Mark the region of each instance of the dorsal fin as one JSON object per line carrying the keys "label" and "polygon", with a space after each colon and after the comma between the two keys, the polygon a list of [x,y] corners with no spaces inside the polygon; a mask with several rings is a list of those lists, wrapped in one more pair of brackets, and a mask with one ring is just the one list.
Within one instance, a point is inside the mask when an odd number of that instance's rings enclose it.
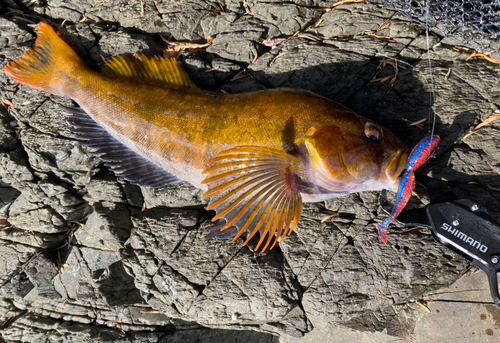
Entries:
{"label": "dorsal fin", "polygon": [[102,70],[103,73],[131,77],[149,81],[173,84],[190,88],[198,88],[190,79],[188,75],[182,66],[175,59],[158,56],[148,56],[139,54],[133,55],[123,55],[110,58],[105,60],[105,65]]}

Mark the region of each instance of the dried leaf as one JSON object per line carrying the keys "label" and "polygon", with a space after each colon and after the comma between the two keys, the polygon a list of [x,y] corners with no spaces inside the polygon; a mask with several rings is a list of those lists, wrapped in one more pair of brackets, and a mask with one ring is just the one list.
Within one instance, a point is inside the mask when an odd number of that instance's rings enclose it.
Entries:
{"label": "dried leaf", "polygon": [[321,18],[316,21],[316,22],[305,29],[304,32],[306,32],[314,28],[316,28],[322,23],[323,19]]}
{"label": "dried leaf", "polygon": [[207,37],[207,42],[205,43],[201,43],[187,42],[171,41],[169,38],[168,40],[162,37],[163,40],[170,45],[173,46],[179,47],[183,49],[202,49],[207,47],[211,45],[214,39],[213,37]]}
{"label": "dried leaf", "polygon": [[23,15],[25,14],[22,10],[10,8],[6,8],[10,11],[6,13],[6,15],[10,14],[15,13]]}
{"label": "dried leaf", "polygon": [[177,59],[182,53],[182,49],[179,48],[174,46],[170,46],[163,50],[163,57]]}
{"label": "dried leaf", "polygon": [[462,141],[469,137],[470,136],[475,133],[481,128],[488,124],[497,118],[500,117],[500,113],[494,113],[491,115],[479,124],[472,130],[468,133],[462,138]]}
{"label": "dried leaf", "polygon": [[5,98],[2,98],[1,101],[1,103],[7,111],[9,114],[11,109],[13,106],[14,108],[14,104],[9,100]]}
{"label": "dried leaf", "polygon": [[492,190],[499,191],[500,191],[500,188],[496,188],[490,185],[487,185],[488,188]]}
{"label": "dried leaf", "polygon": [[119,252],[119,251],[115,249],[105,248],[100,248],[101,251],[106,251],[115,252]]}
{"label": "dried leaf", "polygon": [[60,251],[58,250],[57,254],[58,256],[56,260],[56,264],[58,269],[58,273],[61,274],[63,274],[64,270],[64,264],[63,266],[60,254]]}
{"label": "dried leaf", "polygon": [[473,51],[466,59],[466,61],[467,61],[472,58],[477,56],[477,51]]}
{"label": "dried leaf", "polygon": [[340,1],[332,5],[331,8],[333,8],[344,4],[351,3],[359,3],[365,0],[343,0],[341,1]]}
{"label": "dried leaf", "polygon": [[309,34],[306,34],[301,33],[297,34],[298,39],[299,38],[303,38],[311,40],[317,42],[322,42],[322,40],[316,37]]}
{"label": "dried leaf", "polygon": [[250,15],[251,14],[250,9],[248,5],[246,0],[243,0],[243,5],[245,9],[245,12],[239,17],[241,18],[246,15]]}
{"label": "dried leaf", "polygon": [[258,53],[256,52],[251,62],[251,64],[255,63],[255,62],[258,58]]}
{"label": "dried leaf", "polygon": [[382,35],[378,35],[374,33],[371,33],[367,35],[373,37],[374,37],[378,39],[386,39],[391,42],[395,42],[395,40],[394,40],[389,36]]}
{"label": "dried leaf", "polygon": [[[2,321],[0,323],[0,327],[4,328],[5,327],[9,326],[24,314],[21,315],[8,317]],[[25,313],[27,313],[26,311]]]}
{"label": "dried leaf", "polygon": [[399,71],[398,65],[397,63],[397,59],[393,60],[395,61],[394,66],[393,64],[394,70],[395,71],[394,78],[390,81],[389,86],[390,84],[392,88],[392,86],[395,82],[397,78]]}
{"label": "dried leaf", "polygon": [[378,32],[388,27],[389,25],[390,27],[390,18],[386,19],[382,24],[380,24],[376,31],[377,32]]}
{"label": "dried leaf", "polygon": [[209,13],[221,13],[226,11],[227,9],[228,8],[224,5],[220,3],[218,3],[219,9],[209,11],[211,12]]}
{"label": "dried leaf", "polygon": [[408,232],[409,232],[422,229],[422,227],[418,226],[413,227],[409,228],[404,231],[405,233]]}
{"label": "dried leaf", "polygon": [[84,225],[84,224],[80,222],[70,221],[68,222],[76,225],[80,227],[83,227]]}
{"label": "dried leaf", "polygon": [[235,75],[230,81],[230,82],[235,81],[242,78],[249,76],[249,75],[245,69],[242,70]]}
{"label": "dried leaf", "polygon": [[21,83],[17,82],[15,84],[8,88],[8,90],[11,90],[19,86],[20,84]]}
{"label": "dried leaf", "polygon": [[421,200],[421,199],[420,195],[416,192],[414,191],[416,190],[412,190],[412,196],[414,196],[418,199]]}
{"label": "dried leaf", "polygon": [[5,98],[3,98],[2,97],[1,102],[4,106],[9,106],[14,107],[14,104],[9,100]]}
{"label": "dried leaf", "polygon": [[431,313],[431,309],[430,311],[429,307],[422,303],[418,301],[415,301],[416,304],[423,308],[428,312]]}
{"label": "dried leaf", "polygon": [[[390,88],[388,92],[392,89],[395,82],[396,82],[399,70],[398,64],[397,62],[397,58],[387,58],[389,59],[384,58],[381,62],[377,68],[382,70],[376,74],[370,82],[376,82],[378,81],[383,82],[390,79],[388,86],[390,86]],[[391,65],[394,69],[394,74],[383,78],[377,78],[377,76],[386,66],[387,65]]]}
{"label": "dried leaf", "polygon": [[493,63],[500,64],[500,60],[498,59],[493,58],[489,56],[492,52],[484,52],[478,51],[474,51],[467,57],[466,61],[474,57],[482,57],[489,61]]}
{"label": "dried leaf", "polygon": [[382,83],[394,77],[394,74],[381,78],[375,78],[375,77],[371,80],[369,81],[372,82],[378,82],[380,81]]}
{"label": "dried leaf", "polygon": [[487,60],[493,63],[500,64],[500,60],[498,59],[493,58],[486,55],[482,56]]}
{"label": "dried leaf", "polygon": [[13,128],[16,135],[15,138],[19,140],[21,137],[22,128],[20,127],[15,127]]}
{"label": "dried leaf", "polygon": [[28,24],[37,24],[37,23],[33,21],[23,17],[17,16],[13,16],[13,18],[19,20],[17,21],[22,21]]}
{"label": "dried leaf", "polygon": [[321,17],[316,23],[311,26],[311,28],[316,28],[322,23],[323,19]]}
{"label": "dried leaf", "polygon": [[279,58],[280,57],[281,57],[287,53],[285,52],[283,52],[279,54],[273,58],[269,65],[270,67],[275,61],[275,60]]}
{"label": "dried leaf", "polygon": [[427,119],[428,118],[424,118],[419,120],[415,122],[413,122],[405,118],[402,119],[407,123],[407,125],[408,127],[413,126],[415,126],[420,129],[423,129],[423,127],[422,123],[426,121]]}
{"label": "dried leaf", "polygon": [[451,68],[449,68],[444,78],[445,80],[446,81],[447,81],[451,73]]}
{"label": "dried leaf", "polygon": [[335,214],[331,214],[325,217],[321,220],[321,223],[324,223],[328,221],[331,221],[331,218],[335,217],[339,217],[339,214],[337,213],[333,213]]}

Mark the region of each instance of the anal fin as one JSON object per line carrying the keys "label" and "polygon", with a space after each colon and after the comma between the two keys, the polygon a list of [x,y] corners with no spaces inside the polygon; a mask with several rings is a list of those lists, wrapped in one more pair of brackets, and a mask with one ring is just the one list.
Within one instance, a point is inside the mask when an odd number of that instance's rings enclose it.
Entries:
{"label": "anal fin", "polygon": [[64,112],[68,114],[66,119],[74,129],[74,133],[78,135],[78,139],[85,145],[92,149],[91,153],[103,161],[118,177],[137,185],[146,187],[157,188],[176,183],[182,182],[183,180],[132,150],[115,138],[96,122],[83,110],[79,108],[72,108],[61,106]]}

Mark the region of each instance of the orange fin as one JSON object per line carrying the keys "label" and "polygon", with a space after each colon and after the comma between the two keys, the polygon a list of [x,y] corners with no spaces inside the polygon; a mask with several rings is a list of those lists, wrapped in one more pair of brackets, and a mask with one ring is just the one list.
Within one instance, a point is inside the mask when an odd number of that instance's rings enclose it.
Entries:
{"label": "orange fin", "polygon": [[219,153],[218,156],[208,161],[204,173],[206,177],[202,183],[208,185],[208,190],[203,196],[212,196],[212,201],[206,209],[215,209],[217,213],[213,221],[223,217],[225,225],[221,227],[220,231],[233,227],[237,227],[237,233],[231,241],[238,239],[246,230],[250,231],[249,235],[243,245],[247,244],[260,228],[261,237],[256,249],[257,251],[268,233],[268,239],[261,251],[265,251],[275,236],[273,247],[278,239],[283,239],[298,224],[302,211],[302,199],[295,182],[297,162],[295,158],[285,152],[270,148],[254,146],[240,146]]}
{"label": "orange fin", "polygon": [[175,59],[158,56],[148,56],[139,54],[133,55],[123,55],[110,58],[105,61],[106,65],[102,68],[102,73],[138,78],[155,82],[168,83],[190,88],[198,88],[191,80],[185,70]]}
{"label": "orange fin", "polygon": [[61,91],[53,82],[55,66],[58,66],[61,71],[65,72],[69,70],[74,70],[82,67],[87,68],[83,62],[73,50],[58,35],[49,24],[41,22],[38,25],[38,34],[34,45],[19,58],[4,67],[4,70],[7,76],[20,83],[36,89],[43,90],[50,93],[61,95]]}

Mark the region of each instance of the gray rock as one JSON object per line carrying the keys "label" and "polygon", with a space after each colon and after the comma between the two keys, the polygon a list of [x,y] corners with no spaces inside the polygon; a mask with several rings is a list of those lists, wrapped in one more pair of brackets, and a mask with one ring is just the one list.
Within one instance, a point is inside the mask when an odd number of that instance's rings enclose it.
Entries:
{"label": "gray rock", "polygon": [[[258,237],[242,248],[242,238],[234,243],[204,238],[212,214],[203,209],[210,199],[201,196],[203,192],[186,183],[155,189],[142,188],[118,179],[78,141],[59,106],[74,106],[72,101],[21,86],[17,87],[3,75],[0,79],[0,96],[14,103],[8,112],[0,106],[0,218],[4,224],[0,232],[0,320],[9,319],[0,331],[6,342],[62,341],[66,342],[233,341],[277,342],[277,335],[300,336],[316,327],[343,325],[359,330],[383,331],[406,340],[412,337],[418,315],[406,305],[456,281],[470,266],[434,242],[428,232],[390,227],[388,245],[379,243],[374,225],[386,216],[378,207],[378,192],[365,192],[306,206],[298,226],[284,242],[266,255],[254,251]],[[12,1],[0,0],[0,67],[7,64],[32,45],[39,19],[64,24],[60,32],[91,67],[99,70],[103,57],[134,53],[161,54],[166,45],[160,37],[203,42],[211,35],[215,41],[204,51],[182,53],[180,60],[196,84],[205,89],[233,93],[280,87],[301,87],[335,100],[388,127],[411,146],[428,133],[402,120],[418,121],[435,111],[435,131],[443,140],[436,157],[424,171],[433,177],[480,184],[470,196],[497,217],[499,212],[499,126],[495,120],[460,144],[461,136],[497,110],[500,96],[499,69],[494,65],[479,59],[465,60],[469,53],[456,51],[432,34],[429,41],[436,99],[431,109],[427,43],[423,28],[385,6],[369,2],[344,4],[326,12],[318,9],[333,6],[337,1],[298,0],[294,1],[136,1],[34,1],[27,8]],[[392,76],[395,69],[386,62],[397,56],[398,75],[392,87],[373,80]],[[273,49],[261,45],[263,38],[290,38]],[[410,206],[422,206],[428,200],[413,199]],[[340,214],[324,223],[325,212]],[[377,31],[388,18],[390,25]],[[308,28],[300,37],[291,35]]]}
{"label": "gray rock", "polygon": [[238,62],[250,64],[257,52],[257,43],[263,39],[265,34],[266,29],[259,20],[252,17],[245,16],[234,23],[224,31],[218,34],[210,47],[208,47],[207,52],[223,58]]}
{"label": "gray rock", "polygon": [[248,1],[248,4],[251,15],[277,27],[282,34],[287,35],[291,35],[298,31],[305,29],[308,24],[312,24],[312,22],[320,16],[319,12],[309,8],[286,3],[280,3],[278,2],[274,4],[268,3],[263,3],[255,1]]}

